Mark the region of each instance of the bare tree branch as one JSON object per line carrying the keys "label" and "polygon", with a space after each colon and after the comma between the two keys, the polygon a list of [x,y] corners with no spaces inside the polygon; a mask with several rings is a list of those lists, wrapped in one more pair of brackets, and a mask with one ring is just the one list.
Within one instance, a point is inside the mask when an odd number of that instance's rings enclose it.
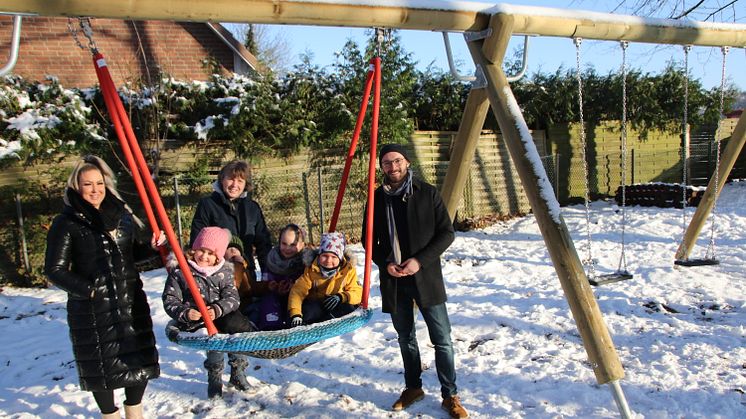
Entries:
{"label": "bare tree branch", "polygon": [[714,17],[714,15],[722,11],[726,8],[732,5],[738,1],[739,0],[734,0],[729,3],[723,6],[715,11],[711,13],[706,17],[704,19],[705,21],[712,17]]}
{"label": "bare tree branch", "polygon": [[695,10],[704,3],[705,0],[700,0],[700,1],[678,16],[672,18],[675,19],[680,19],[686,16]]}

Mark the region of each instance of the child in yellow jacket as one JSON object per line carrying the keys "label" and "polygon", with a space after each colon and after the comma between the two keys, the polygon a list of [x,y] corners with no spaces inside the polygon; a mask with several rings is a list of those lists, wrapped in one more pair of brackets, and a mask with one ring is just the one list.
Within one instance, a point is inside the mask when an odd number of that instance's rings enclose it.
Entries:
{"label": "child in yellow jacket", "polygon": [[345,253],[345,239],[343,233],[333,232],[322,235],[320,245],[316,253],[312,254],[313,259],[308,262],[304,272],[296,281],[292,287],[288,299],[288,309],[291,327],[323,321],[343,316],[353,311],[360,304],[362,296],[362,288],[358,282],[355,266],[352,255]]}

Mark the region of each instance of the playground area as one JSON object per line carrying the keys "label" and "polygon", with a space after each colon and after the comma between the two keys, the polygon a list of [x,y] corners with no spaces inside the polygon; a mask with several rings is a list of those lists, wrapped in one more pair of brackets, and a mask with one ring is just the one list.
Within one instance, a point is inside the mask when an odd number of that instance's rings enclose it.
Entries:
{"label": "playground area", "polygon": [[[681,235],[681,209],[629,207],[629,267],[635,274],[634,279],[593,288],[625,370],[624,389],[634,418],[740,418],[746,406],[746,337],[743,330],[746,319],[746,183],[736,182],[725,186],[718,209],[718,266],[683,268],[673,266],[672,257]],[[449,294],[460,394],[472,418],[619,417],[606,386],[597,385],[534,218],[530,216],[460,234],[444,256],[444,273]],[[324,418],[353,417],[390,418],[391,395],[401,391],[401,370],[395,332],[387,315],[377,310],[368,325],[355,332],[318,343],[285,360],[251,359],[248,374],[253,389],[245,393],[228,390],[224,400],[212,403],[205,400],[203,353],[169,343],[163,332],[168,319],[159,300],[166,274],[161,269],[143,275],[152,311],[163,374],[150,383],[144,402],[146,416],[165,418],[282,417]],[[80,392],[65,325],[65,293],[59,290],[5,289],[0,296],[0,333],[9,338],[1,347],[0,416],[15,418],[95,417],[97,407],[88,393]],[[618,250],[617,205],[595,202],[591,207],[595,252],[599,271],[615,269]],[[432,351],[426,349],[424,323],[418,324],[423,347],[425,401],[411,406],[402,417],[440,418],[445,416],[438,406],[439,392]],[[562,209],[574,240],[582,242],[585,209],[579,205]],[[377,279],[372,286],[371,307],[380,307]],[[700,240],[693,255],[703,252],[706,240]],[[362,247],[355,245],[361,271]]]}
{"label": "playground area", "polygon": [[[588,148],[583,97],[589,93],[581,78],[584,40],[614,41],[621,48],[621,121],[618,165],[620,185],[628,185],[626,51],[630,42],[682,45],[687,75],[690,46],[716,47],[722,54],[722,77],[717,115],[724,115],[725,68],[729,49],[746,47],[746,25],[664,20],[585,12],[502,5],[487,8],[464,2],[392,2],[381,5],[358,2],[255,1],[234,4],[230,20],[270,23],[364,26],[463,32],[477,70],[453,145],[441,195],[451,218],[456,211],[488,111],[494,115],[532,211],[532,215],[461,234],[443,256],[461,397],[473,417],[741,417],[746,403],[746,338],[742,330],[746,313],[746,259],[743,254],[746,213],[746,186],[743,182],[725,183],[746,140],[746,116],[740,116],[725,147],[720,130],[714,135],[715,167],[697,208],[669,209],[638,207],[615,203],[590,200]],[[389,397],[402,389],[395,332],[386,315],[374,310],[381,306],[376,269],[358,244],[358,272],[365,272],[363,308],[368,309],[368,288],[373,316],[368,325],[352,333],[319,341],[292,358],[252,361],[250,392],[229,394],[221,401],[203,402],[200,352],[168,343],[163,331],[168,318],[158,301],[166,273],[160,269],[143,274],[156,329],[163,375],[148,387],[145,414],[160,417],[287,417],[390,417]],[[0,379],[0,412],[11,417],[89,416],[97,412],[94,402],[76,386],[75,364],[65,341],[65,294],[57,289],[33,290],[9,289],[0,294],[0,331],[14,339],[0,350],[6,372]],[[585,206],[560,207],[530,132],[502,64],[511,35],[565,37],[575,43],[580,153],[571,157],[583,163]],[[104,98],[153,231],[164,230],[184,272],[189,273],[175,235],[101,53],[91,47]],[[211,13],[195,3],[182,2],[184,9],[155,8],[141,3],[126,11],[95,0],[88,8],[77,2],[44,10],[50,15],[209,20],[224,18],[225,11]],[[380,56],[372,57],[361,107],[329,231],[334,231],[350,165],[373,85],[368,196],[370,200],[376,176],[376,151],[381,82]],[[691,183],[687,165],[690,155],[687,83],[681,121],[682,184]],[[431,350],[423,351],[426,397],[439,398]],[[421,403],[406,412],[419,417],[441,417],[436,403]],[[35,11],[17,2],[9,2],[8,11]],[[367,228],[372,226],[372,201],[368,201]],[[208,310],[196,295],[203,319]],[[217,332],[210,320],[206,321],[210,336]],[[606,273],[615,278],[597,282]]]}

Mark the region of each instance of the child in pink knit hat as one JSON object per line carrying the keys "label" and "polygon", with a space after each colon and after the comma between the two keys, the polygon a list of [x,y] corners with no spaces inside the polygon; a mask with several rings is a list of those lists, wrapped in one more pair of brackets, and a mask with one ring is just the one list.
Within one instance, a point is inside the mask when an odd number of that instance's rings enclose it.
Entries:
{"label": "child in pink knit hat", "polygon": [[305,270],[292,287],[288,299],[288,309],[291,327],[327,320],[349,314],[361,303],[362,295],[362,288],[358,282],[354,261],[351,253],[346,253],[346,244],[344,234],[337,232],[323,234],[319,247]]}
{"label": "child in pink knit hat", "polygon": [[[234,333],[249,332],[255,329],[249,320],[238,311],[240,300],[234,281],[234,267],[232,263],[227,263],[224,257],[231,238],[231,231],[218,227],[204,227],[194,241],[192,248],[186,254],[190,270],[206,306],[210,318],[220,333]],[[176,266],[168,275],[162,297],[164,308],[168,315],[174,319],[180,330],[193,331],[204,327],[204,321],[195,301],[190,292],[182,271]],[[223,353],[208,350],[205,367],[208,371],[208,398],[218,397],[222,395]],[[244,370],[248,364],[244,355],[228,354],[231,367],[231,377],[229,383],[241,390],[249,390]]]}

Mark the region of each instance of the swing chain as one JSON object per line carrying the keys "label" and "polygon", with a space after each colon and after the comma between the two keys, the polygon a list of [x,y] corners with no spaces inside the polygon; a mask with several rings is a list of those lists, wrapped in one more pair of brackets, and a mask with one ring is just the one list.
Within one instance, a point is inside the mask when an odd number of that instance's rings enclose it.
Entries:
{"label": "swing chain", "polygon": [[682,240],[683,242],[687,226],[687,216],[686,212],[687,204],[687,195],[688,175],[690,147],[688,124],[689,79],[689,53],[692,49],[692,45],[683,45],[684,55],[684,98],[683,109],[682,132],[682,221]]}
{"label": "swing chain", "polygon": [[580,146],[582,157],[584,172],[584,200],[586,224],[586,259],[581,262],[588,267],[588,271],[587,275],[591,277],[595,277],[595,269],[592,257],[590,223],[589,181],[588,178],[588,165],[586,153],[586,136],[583,109],[582,82],[581,71],[580,48],[583,38],[577,37],[573,39],[576,49],[576,79],[578,86],[578,109],[580,136]]}
{"label": "swing chain", "polygon": [[721,127],[723,118],[724,108],[725,83],[726,67],[726,60],[729,50],[729,46],[722,46],[721,49],[722,54],[721,81],[719,95],[718,122],[715,133],[716,158],[714,176],[714,195],[715,199],[711,213],[711,225],[710,238],[705,258],[715,260],[716,259],[715,248],[715,239],[717,199],[719,192],[719,181],[720,150],[722,129]]}
{"label": "swing chain", "polygon": [[72,22],[72,18],[68,18],[68,29],[71,33],[75,42],[79,48],[84,49],[89,49],[90,51],[95,53],[97,51],[97,47],[93,38],[93,32],[90,20],[90,18],[86,17],[78,18],[79,26],[83,34],[88,40],[88,45],[84,46],[81,42],[78,36],[78,29],[74,27]]}
{"label": "swing chain", "polygon": [[93,32],[91,24],[90,18],[86,17],[87,18],[79,18],[80,25],[84,34],[88,40],[88,48],[93,52],[98,51],[94,40],[93,39]]}
{"label": "swing chain", "polygon": [[381,57],[382,55],[384,43],[391,43],[391,38],[392,30],[388,28],[378,27],[374,28],[376,38],[377,50],[377,56]]}
{"label": "swing chain", "polygon": [[627,148],[627,87],[626,52],[629,45],[629,41],[623,40],[619,42],[622,49],[621,77],[622,79],[622,113],[621,136],[621,173],[620,180],[621,184],[622,204],[621,215],[622,219],[621,232],[621,253],[618,268],[618,272],[627,272],[627,266],[625,249],[626,245],[625,239],[626,221],[626,170]]}
{"label": "swing chain", "polygon": [[80,41],[77,28],[73,25],[73,18],[68,18],[67,26],[76,44],[79,48],[84,50],[86,49]]}

